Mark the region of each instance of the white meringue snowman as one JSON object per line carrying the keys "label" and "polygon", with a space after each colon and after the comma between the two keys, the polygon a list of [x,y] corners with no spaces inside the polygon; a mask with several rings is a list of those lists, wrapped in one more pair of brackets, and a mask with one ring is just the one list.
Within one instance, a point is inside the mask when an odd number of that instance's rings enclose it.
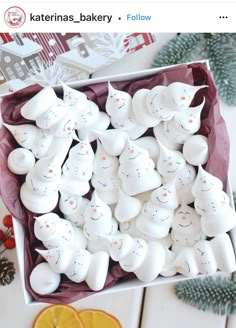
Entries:
{"label": "white meringue snowman", "polygon": [[39,213],[44,213],[49,212],[53,210],[57,204],[59,195],[59,190],[61,175],[61,166],[58,162],[56,157],[46,157],[37,161],[34,167],[27,173],[25,181],[21,187],[20,192],[20,197],[23,204],[28,209],[32,212]]}
{"label": "white meringue snowman", "polygon": [[82,249],[86,248],[87,241],[84,235],[82,230],[72,225],[72,223],[66,220],[60,218],[57,214],[53,213],[48,213],[35,218],[34,229],[34,233],[37,239],[41,240],[44,246],[49,249],[57,247],[60,247],[65,245]]}
{"label": "white meringue snowman", "polygon": [[61,121],[68,112],[68,108],[63,101],[59,98],[57,98],[55,102],[44,112],[36,118],[36,124],[39,128],[46,129],[50,129],[56,124]]}
{"label": "white meringue snowman", "polygon": [[[46,87],[33,97],[29,101],[25,103],[21,109],[22,116],[28,119],[35,120],[38,127],[45,129],[53,135],[58,137],[73,138],[77,139],[74,131],[75,127],[75,124],[72,111],[66,106],[62,100],[57,97],[53,89],[49,87]],[[43,101],[43,97],[48,97],[46,98]],[[47,102],[44,101],[47,99]]]}
{"label": "white meringue snowman", "polygon": [[173,218],[173,210],[170,210],[159,206],[153,203],[152,201],[147,201],[149,202],[144,203],[143,207],[142,212],[137,218],[136,221],[136,225],[138,229],[139,230],[143,233],[153,238],[157,239],[161,239],[166,237],[169,233]]}
{"label": "white meringue snowman", "polygon": [[11,133],[19,145],[23,148],[31,150],[34,156],[38,159],[45,157],[50,156],[56,155],[58,160],[62,163],[64,160],[71,144],[72,140],[68,138],[56,137],[47,131],[30,124],[23,124],[15,126],[7,124],[3,124]]}
{"label": "white meringue snowman", "polygon": [[151,127],[153,127],[157,125],[161,122],[161,118],[154,116],[152,112],[150,114],[150,112],[147,107],[147,97],[150,91],[151,90],[145,89],[140,89],[133,94],[132,105],[135,116],[136,121],[145,128],[147,129]]}
{"label": "white meringue snowman", "polygon": [[122,182],[122,189],[127,195],[132,196],[157,188],[161,183],[161,178],[159,174],[154,167],[154,162],[150,158],[148,151],[145,149],[128,140],[125,148],[119,158],[120,166],[118,170],[118,174]]}
{"label": "white meringue snowman", "polygon": [[111,258],[115,261],[118,261],[123,270],[130,272],[134,272],[138,279],[145,282],[149,282],[153,280],[158,276],[164,265],[166,254],[165,250],[161,243],[156,242],[152,242],[146,243],[143,239],[130,237],[128,234],[120,234],[110,237],[106,237],[106,240]]}
{"label": "white meringue snowman", "polygon": [[114,204],[118,202],[119,192],[120,180],[117,172],[119,164],[119,159],[115,156],[109,155],[104,149],[101,143],[97,139],[97,147],[93,163],[93,175],[91,181],[92,186],[96,189],[98,195],[102,200],[108,204]]}
{"label": "white meringue snowman", "polygon": [[201,226],[202,230],[207,236],[212,237],[222,233],[227,232],[234,228],[236,224],[236,214],[234,210],[229,206],[229,198],[226,193],[222,189],[222,182],[216,177],[207,172],[199,165],[198,174],[194,184],[193,183],[192,192],[195,197],[194,205],[197,213],[201,215]]}
{"label": "white meringue snowman", "polygon": [[52,87],[45,87],[23,105],[21,109],[21,115],[25,118],[31,120],[35,120],[41,115],[44,110],[52,106],[58,99],[54,90]]}
{"label": "white meringue snowman", "polygon": [[188,136],[192,135],[198,131],[200,127],[201,123],[201,113],[204,107],[205,103],[205,97],[202,102],[199,106],[194,107],[190,107],[185,111],[176,112],[172,120],[173,121],[173,125],[180,133],[187,134]]}
{"label": "white meringue snowman", "polygon": [[192,187],[194,182],[196,178],[196,172],[195,168],[191,165],[190,164],[186,164],[182,170],[178,173],[176,180],[176,187],[178,195],[179,201],[181,203],[190,204],[194,202],[194,197],[192,193]]}
{"label": "white meringue snowman", "polygon": [[160,173],[165,179],[165,181],[169,181],[170,179],[177,178],[178,174],[184,167],[186,163],[185,159],[180,151],[171,150],[167,148],[158,141],[159,147],[159,157],[157,161],[157,168]]}
{"label": "white meringue snowman", "polygon": [[84,211],[89,201],[89,200],[81,196],[75,196],[70,194],[60,193],[59,208],[60,210],[63,214],[65,219],[69,220],[72,224],[78,227],[83,227],[84,223]]}
{"label": "white meringue snowman", "polygon": [[188,277],[193,277],[200,273],[205,274],[213,274],[219,269],[226,273],[230,273],[234,272],[236,267],[234,250],[230,239],[229,234],[224,233],[217,236],[209,241],[203,240],[198,241],[193,247],[185,248],[179,253],[174,261],[174,265],[176,269],[176,271]]}
{"label": "white meringue snowman", "polygon": [[154,134],[158,141],[159,140],[168,148],[175,150],[180,150],[182,146],[186,141],[192,135],[199,130],[201,123],[200,115],[205,103],[205,98],[200,105],[196,107],[190,107],[185,111],[176,112],[171,120],[166,121],[162,124],[160,124],[154,128]]}
{"label": "white meringue snowman", "polygon": [[108,84],[108,94],[106,103],[105,107],[107,112],[111,118],[111,122],[114,128],[119,129],[124,131],[128,134],[131,139],[136,139],[143,134],[146,130],[146,128],[138,124],[135,118],[134,114],[132,110],[132,99],[130,95],[126,92],[119,90],[115,89],[109,82]]}
{"label": "white meringue snowman", "polygon": [[71,263],[73,259],[75,250],[70,246],[62,245],[64,246],[49,249],[47,250],[36,249],[36,250],[48,263],[54,272],[59,273],[63,273],[67,270]]}
{"label": "white meringue snowman", "polygon": [[198,86],[194,86],[180,82],[174,82],[170,84],[169,84],[164,93],[164,101],[166,105],[169,109],[177,112],[187,110],[189,107],[197,91],[203,88],[208,87],[207,85]]}
{"label": "white meringue snowman", "polygon": [[146,105],[149,113],[161,121],[166,121],[171,120],[175,113],[175,112],[166,106],[166,101],[165,103],[164,95],[167,89],[167,87],[159,85],[151,89],[148,93],[146,97]]}
{"label": "white meringue snowman", "polygon": [[85,93],[79,91],[72,88],[68,86],[63,83],[63,99],[65,103],[73,114],[73,116],[75,123],[75,128],[78,130],[91,127],[97,120],[99,116],[99,109],[97,105],[93,102],[87,99],[87,97]]}
{"label": "white meringue snowman", "polygon": [[54,272],[59,273],[64,273],[72,282],[79,283],[85,281],[91,290],[97,291],[102,289],[105,283],[108,271],[109,260],[109,256],[107,252],[99,252],[92,254],[84,249],[74,249],[67,246],[44,250],[35,249],[48,263]]}
{"label": "white meringue snowman", "polygon": [[165,238],[168,234],[173,220],[174,209],[179,205],[178,198],[175,186],[175,180],[170,182],[159,187],[152,192],[148,201],[144,203],[143,207],[142,212],[137,218],[136,223],[137,228],[143,233],[153,238],[157,239],[161,239]]}
{"label": "white meringue snowman", "polygon": [[[177,143],[177,139],[180,135],[178,131],[177,134],[171,137],[170,138],[169,131],[173,129],[169,129],[169,125],[170,121],[168,121],[168,124],[165,124],[165,122],[162,122],[153,128],[153,132],[156,139],[159,142],[167,148],[171,150],[177,150],[181,151],[182,147],[182,145],[181,143]],[[159,148],[158,151],[159,153]]]}
{"label": "white meringue snowman", "polygon": [[65,272],[66,276],[72,281],[76,283],[81,283],[79,282],[85,281],[90,288],[95,291],[101,290],[104,286],[107,277],[109,262],[109,256],[107,252],[100,251],[92,254],[86,250],[76,250],[72,261],[70,265]]}
{"label": "white meringue snowman", "polygon": [[177,192],[175,184],[176,184],[175,180],[172,180],[167,183],[164,184],[153,191],[151,195],[151,201],[155,204],[166,209],[174,210],[174,209],[178,207],[179,203],[178,195]]}
{"label": "white meringue snowman", "polygon": [[116,220],[112,217],[112,213],[108,205],[99,198],[96,191],[94,191],[91,200],[86,207],[84,213],[85,224],[84,225],[84,233],[87,238],[92,239],[99,239],[99,235],[109,235],[113,234],[117,231],[118,225]]}
{"label": "white meringue snowman", "polygon": [[60,188],[60,192],[76,196],[81,196],[86,194],[90,189],[89,180],[91,179],[94,154],[91,146],[87,139],[82,141],[74,146],[70,149],[69,156],[62,168],[62,176]]}
{"label": "white meringue snowman", "polygon": [[183,203],[175,212],[173,219],[171,234],[173,241],[172,249],[175,253],[179,253],[184,247],[190,247],[200,240],[207,239],[201,229],[200,217],[193,208]]}

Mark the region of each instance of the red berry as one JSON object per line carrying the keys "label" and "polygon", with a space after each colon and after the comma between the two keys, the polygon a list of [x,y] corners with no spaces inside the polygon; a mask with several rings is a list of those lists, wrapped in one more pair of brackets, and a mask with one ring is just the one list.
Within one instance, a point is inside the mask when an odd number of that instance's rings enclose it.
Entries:
{"label": "red berry", "polygon": [[11,235],[14,235],[14,230],[12,226],[10,229]]}
{"label": "red berry", "polygon": [[8,228],[12,227],[13,226],[12,217],[9,213],[8,215],[6,215],[3,219],[3,225]]}
{"label": "red berry", "polygon": [[12,237],[7,238],[4,242],[4,245],[6,249],[11,249],[15,248],[15,239]]}
{"label": "red berry", "polygon": [[2,240],[4,236],[4,232],[0,229],[0,240]]}

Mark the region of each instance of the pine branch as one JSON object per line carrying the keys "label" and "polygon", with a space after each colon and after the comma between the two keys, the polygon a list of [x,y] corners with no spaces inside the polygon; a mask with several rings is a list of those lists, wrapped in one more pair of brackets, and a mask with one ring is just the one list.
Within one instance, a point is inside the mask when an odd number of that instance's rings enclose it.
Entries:
{"label": "pine branch", "polygon": [[205,38],[203,34],[199,33],[185,33],[176,36],[167,43],[160,51],[157,55],[152,64],[152,67],[159,67],[181,63],[184,63],[200,59],[201,57],[201,53],[204,47]]}
{"label": "pine branch", "polygon": [[206,45],[205,52],[208,57],[211,70],[212,70],[215,82],[218,88],[219,94],[224,102],[230,105],[236,105],[236,40],[226,34],[213,34],[211,38],[206,39]]}
{"label": "pine branch", "polygon": [[216,314],[223,315],[230,315],[236,313],[236,283],[228,278],[224,278],[218,277],[215,278],[211,277],[200,279],[193,279],[178,283],[175,287],[175,292],[178,298],[184,302],[195,307],[200,310],[205,311],[210,311]]}

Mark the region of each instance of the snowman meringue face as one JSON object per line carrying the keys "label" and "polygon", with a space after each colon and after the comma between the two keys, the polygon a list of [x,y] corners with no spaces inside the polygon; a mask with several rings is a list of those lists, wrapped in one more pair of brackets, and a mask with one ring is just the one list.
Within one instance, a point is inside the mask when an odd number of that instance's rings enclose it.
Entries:
{"label": "snowman meringue face", "polygon": [[76,197],[76,196],[73,195],[61,194],[60,201],[59,200],[59,205],[60,209],[64,214],[69,215],[77,211],[81,198],[81,196]]}
{"label": "snowman meringue face", "polygon": [[117,172],[118,167],[119,165],[119,161],[117,157],[109,155],[104,149],[99,141],[98,143],[97,141],[97,148],[94,159],[93,165],[93,169],[94,173],[100,176],[106,176],[114,173]]}
{"label": "snowman meringue face", "polygon": [[130,112],[131,108],[131,97],[128,93],[115,89],[109,82],[108,87],[108,95],[106,103],[106,110],[108,114],[112,117],[120,118],[124,117],[124,112],[128,114]]}
{"label": "snowman meringue face", "polygon": [[167,209],[175,209],[178,205],[178,197],[175,185],[175,180],[171,181],[173,182],[167,183],[153,191],[151,195],[151,201],[155,204],[161,207],[163,207]]}
{"label": "snowman meringue face", "polygon": [[185,111],[180,112],[176,113],[175,117],[174,118],[174,123],[176,127],[179,131],[184,133],[193,134],[199,130],[201,123],[200,115],[205,103],[205,99],[204,99],[201,105],[198,106],[193,108],[189,108]]}
{"label": "snowman meringue face", "polygon": [[68,86],[64,84],[63,85],[63,93],[64,97],[63,99],[66,105],[71,108],[73,109],[74,107],[77,108],[81,108],[85,106],[87,102],[87,98],[85,94]]}
{"label": "snowman meringue face", "polygon": [[165,92],[165,100],[169,108],[176,111],[182,111],[187,109],[190,105],[196,92],[202,88],[206,87],[205,85],[203,86],[193,86],[179,82],[175,82],[170,84],[167,88]]}
{"label": "snowman meringue face", "polygon": [[174,115],[174,112],[167,108],[164,99],[163,95],[166,88],[165,86],[157,86],[155,87],[149,91],[146,97],[146,103],[149,113],[158,118],[162,121],[170,120]]}
{"label": "snowman meringue face", "polygon": [[108,237],[110,238],[105,241],[107,242],[110,255],[113,260],[118,261],[124,257],[127,253],[132,244],[132,238],[127,234],[118,234],[120,235]]}
{"label": "snowman meringue face", "polygon": [[186,162],[181,152],[180,151],[170,150],[168,149],[159,142],[160,149],[160,153],[159,157],[157,161],[157,166],[159,173],[165,177],[171,176],[169,177],[171,177],[176,175],[180,170],[184,168]]}
{"label": "snowman meringue face", "polygon": [[208,193],[216,192],[222,190],[223,186],[221,180],[207,172],[200,166],[199,165],[198,173],[195,181],[193,185],[192,191],[193,195],[197,198],[202,198],[207,197]]}
{"label": "snowman meringue face", "polygon": [[98,197],[96,192],[94,192],[91,200],[87,206],[84,213],[85,221],[87,218],[95,222],[98,222],[103,220],[104,219],[111,218],[111,211],[108,205],[104,202]]}
{"label": "snowman meringue face", "polygon": [[3,124],[11,133],[19,145],[25,148],[30,149],[31,149],[32,146],[38,133],[39,129],[38,127],[28,124],[24,124],[18,125],[16,126],[7,124]]}
{"label": "snowman meringue face", "polygon": [[173,230],[184,234],[193,234],[200,231],[200,217],[196,212],[194,209],[187,205],[181,205],[181,207],[176,211],[174,215],[174,219],[172,225]]}
{"label": "snowman meringue face", "polygon": [[46,214],[35,218],[34,229],[35,236],[40,240],[45,241],[43,240],[48,240],[54,237],[55,233],[56,235],[57,227],[58,223],[60,219],[56,214],[50,213],[52,214]]}
{"label": "snowman meringue face", "polygon": [[120,163],[121,163],[125,161],[131,162],[129,163],[133,165],[136,161],[140,162],[140,161],[149,159],[149,154],[147,150],[141,147],[130,141],[128,141],[124,150],[120,156],[119,159]]}
{"label": "snowman meringue face", "polygon": [[37,170],[37,175],[43,180],[49,182],[55,181],[59,179],[60,179],[61,173],[61,168],[59,164],[57,163],[56,158],[50,158],[46,157],[48,158],[43,158],[38,161],[35,165],[35,169]]}
{"label": "snowman meringue face", "polygon": [[82,160],[89,161],[87,160],[92,161],[94,157],[94,153],[90,143],[87,138],[86,140],[80,142],[75,146],[71,148],[69,155],[73,160],[80,161]]}

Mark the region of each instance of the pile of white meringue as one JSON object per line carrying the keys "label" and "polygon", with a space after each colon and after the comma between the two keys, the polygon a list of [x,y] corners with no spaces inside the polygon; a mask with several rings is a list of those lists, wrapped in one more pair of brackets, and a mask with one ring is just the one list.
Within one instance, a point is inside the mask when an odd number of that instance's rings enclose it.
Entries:
{"label": "pile of white meringue", "polygon": [[[99,110],[98,105],[87,99],[86,94],[63,84],[64,98],[60,100],[52,88],[46,87],[22,106],[21,113],[24,118],[35,121],[35,124],[4,125],[13,135],[19,146],[10,153],[8,159],[8,167],[13,173],[25,175],[25,182],[21,185],[20,198],[26,208],[36,214],[34,226],[35,237],[42,242],[42,249],[36,249],[46,261],[36,266],[30,276],[31,287],[37,293],[43,295],[54,292],[59,286],[62,273],[75,283],[85,281],[92,290],[97,291],[103,288],[108,274],[110,258],[118,262],[123,270],[134,273],[141,281],[150,282],[159,275],[170,276],[180,273],[191,278],[200,273],[205,274],[213,274],[219,269],[225,272],[233,272],[236,268],[235,255],[228,232],[236,226],[236,214],[229,204],[229,199],[220,180],[207,172],[201,167],[208,161],[208,141],[206,137],[196,134],[201,124],[201,112],[205,104],[205,99],[196,107],[189,107],[197,91],[208,86],[193,86],[178,82],[166,86],[156,86],[150,90],[141,88],[132,97],[126,92],[116,89],[108,82],[108,93],[104,112]],[[144,133],[151,128],[154,134],[148,136]],[[60,214],[52,212],[59,204]],[[88,191],[92,196],[87,198]]]}

